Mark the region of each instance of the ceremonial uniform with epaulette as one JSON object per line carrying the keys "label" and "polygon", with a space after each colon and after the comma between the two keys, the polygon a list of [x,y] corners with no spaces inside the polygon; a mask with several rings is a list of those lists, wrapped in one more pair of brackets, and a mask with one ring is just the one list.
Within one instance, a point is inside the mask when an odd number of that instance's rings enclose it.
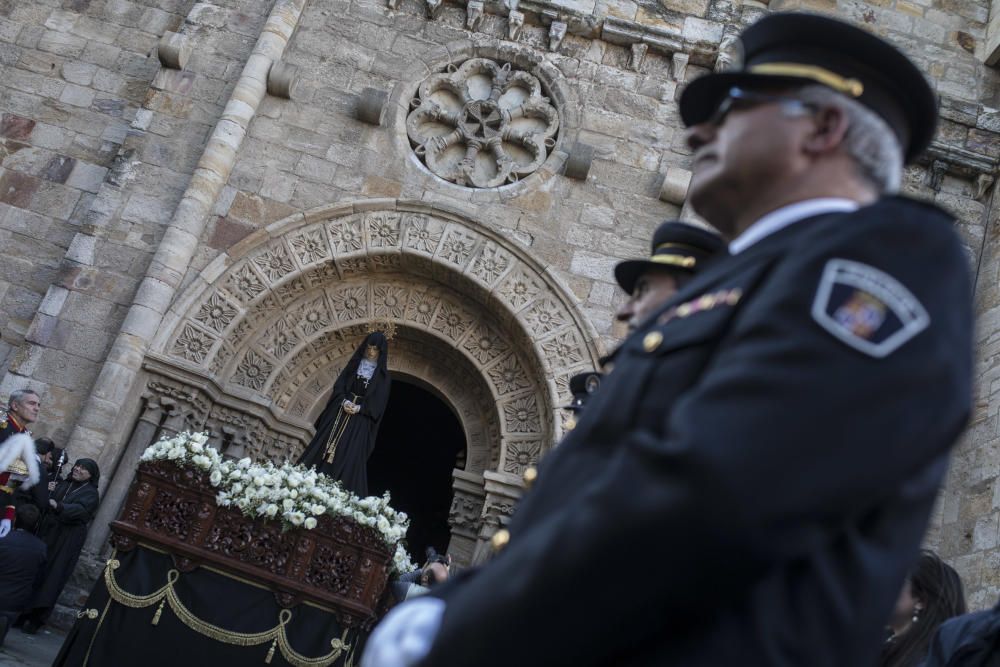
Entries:
{"label": "ceremonial uniform with epaulette", "polygon": [[[874,664],[891,609],[918,550],[951,448],[966,423],[971,406],[972,327],[971,282],[966,255],[946,213],[931,205],[881,193],[841,158],[844,115],[793,96],[796,89],[818,84],[873,110],[898,137],[897,160],[911,159],[930,142],[936,115],[933,94],[917,69],[901,53],[875,36],[831,18],[777,13],[764,18],[740,36],[746,60],[740,72],[709,75],[688,85],[679,102],[693,148],[698,202],[714,211],[704,177],[736,131],[757,126],[789,134],[787,175],[811,186],[744,222],[736,218],[732,253],[693,279],[637,329],[612,356],[614,365],[574,430],[541,463],[535,483],[515,511],[494,559],[479,571],[454,578],[426,599],[398,607],[372,637],[363,667],[500,666],[861,667]],[[858,196],[837,195],[847,187],[805,175],[805,165],[843,176]],[[741,174],[729,171],[721,186],[736,187]],[[712,131],[727,131],[713,157]],[[760,204],[750,190],[745,204]]]}
{"label": "ceremonial uniform with epaulette", "polygon": [[[0,473],[0,505],[3,509],[2,520],[13,521],[15,508],[13,501],[14,492],[29,475],[29,470],[22,458],[17,458]],[[0,412],[0,446],[12,436],[22,434],[32,435],[28,428],[19,422],[16,416],[7,412]]]}

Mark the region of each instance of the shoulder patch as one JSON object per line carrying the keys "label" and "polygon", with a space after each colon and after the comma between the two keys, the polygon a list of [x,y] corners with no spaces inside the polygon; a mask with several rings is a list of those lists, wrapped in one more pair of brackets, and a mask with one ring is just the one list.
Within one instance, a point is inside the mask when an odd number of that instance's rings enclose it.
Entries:
{"label": "shoulder patch", "polygon": [[831,259],[825,266],[812,306],[812,317],[818,324],[835,337],[858,351],[876,358],[886,357],[926,328],[931,320],[924,307],[908,289],[890,275],[869,265],[844,259]]}

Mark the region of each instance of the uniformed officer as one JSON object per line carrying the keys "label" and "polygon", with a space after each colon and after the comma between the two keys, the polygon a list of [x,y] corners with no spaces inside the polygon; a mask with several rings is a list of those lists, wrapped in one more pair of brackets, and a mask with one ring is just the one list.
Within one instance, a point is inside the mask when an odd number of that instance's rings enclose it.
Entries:
{"label": "uniformed officer", "polygon": [[616,320],[627,323],[629,332],[633,331],[648,315],[660,307],[682,287],[714,260],[725,253],[725,244],[718,232],[679,221],[668,221],[661,224],[652,235],[650,258],[621,261],[616,266],[614,272],[616,282],[630,296],[616,314]]}
{"label": "uniformed officer", "polygon": [[[592,394],[598,390],[604,374],[594,371],[575,374],[569,378],[569,387],[572,397],[570,403],[562,408],[570,413],[570,414],[563,424],[564,431],[568,432],[574,429],[581,413]],[[523,479],[526,488],[530,489],[537,478],[538,471],[536,466],[530,465],[523,471]],[[493,536],[493,544],[505,543],[506,530],[503,529]]]}
{"label": "uniformed officer", "polygon": [[[14,516],[13,496],[16,489],[26,480],[31,479],[31,470],[26,459],[30,458],[33,464],[37,458],[33,442],[23,447],[20,441],[13,443],[6,442],[13,436],[23,434],[31,436],[28,427],[37,420],[40,408],[40,397],[34,390],[28,389],[14,390],[9,397],[8,408],[5,412],[0,412],[0,459],[9,461],[0,472],[0,507],[4,507],[0,525],[0,537],[5,536],[10,530]],[[39,477],[37,466],[33,466],[35,470],[35,478],[32,483],[37,482]],[[12,450],[9,456],[3,452],[8,449]]]}
{"label": "uniformed officer", "polygon": [[574,431],[542,461],[537,481],[510,520],[507,545],[481,570],[453,580],[428,597],[399,607],[376,629],[366,651],[364,667],[536,665],[850,667],[874,664],[883,636],[882,628],[921,542],[950,448],[966,424],[971,405],[972,307],[967,259],[947,213],[896,195],[904,162],[912,160],[930,143],[936,120],[935,97],[918,69],[898,50],[862,29],[822,16],[778,13],[765,17],[740,35],[744,60],[739,71],[710,74],[689,84],[679,100],[695,171],[688,195],[697,212],[731,239],[729,256],[696,277],[622,343],[609,374]]}
{"label": "uniformed officer", "polygon": [[569,388],[572,398],[569,404],[563,407],[572,414],[564,425],[566,431],[572,430],[575,426],[580,415],[589,399],[599,388],[603,375],[595,371],[575,374],[569,378]]}

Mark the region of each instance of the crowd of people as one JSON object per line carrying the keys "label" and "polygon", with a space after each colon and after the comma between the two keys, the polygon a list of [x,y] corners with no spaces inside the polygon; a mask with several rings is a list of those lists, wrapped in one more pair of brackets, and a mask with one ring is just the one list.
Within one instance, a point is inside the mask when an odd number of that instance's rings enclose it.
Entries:
{"label": "crowd of people", "polygon": [[12,391],[6,412],[0,420],[0,506],[6,508],[0,524],[0,646],[10,627],[19,627],[25,633],[34,634],[44,625],[76,565],[91,521],[99,504],[99,469],[95,461],[84,458],[77,460],[64,476],[67,453],[47,438],[32,439],[29,428],[38,418],[41,398],[33,390]]}

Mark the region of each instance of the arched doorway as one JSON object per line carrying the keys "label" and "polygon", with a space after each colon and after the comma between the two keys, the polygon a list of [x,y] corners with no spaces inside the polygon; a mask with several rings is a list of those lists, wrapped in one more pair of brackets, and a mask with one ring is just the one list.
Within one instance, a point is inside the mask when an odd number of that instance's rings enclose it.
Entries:
{"label": "arched doorway", "polygon": [[430,391],[394,373],[389,402],[378,433],[375,449],[368,463],[369,494],[380,495],[389,490],[394,508],[408,513],[411,523],[407,536],[407,545],[414,562],[423,563],[427,546],[432,546],[440,553],[446,553],[451,534],[448,518],[453,495],[452,470],[464,467],[466,440],[460,421],[444,401]]}

